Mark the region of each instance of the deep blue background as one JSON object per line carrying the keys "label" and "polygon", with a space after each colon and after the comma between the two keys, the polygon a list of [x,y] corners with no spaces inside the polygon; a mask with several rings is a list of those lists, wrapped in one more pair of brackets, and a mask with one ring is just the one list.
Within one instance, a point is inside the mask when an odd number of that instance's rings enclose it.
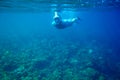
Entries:
{"label": "deep blue background", "polygon": [[[113,74],[111,73],[118,70],[116,70],[116,66],[113,66],[117,63],[120,62],[119,55],[120,57],[120,10],[118,9],[113,9],[111,10],[83,10],[75,12],[69,11],[65,11],[61,12],[61,16],[64,18],[70,18],[78,16],[82,19],[81,20],[79,23],[80,24],[75,24],[71,27],[61,30],[57,29],[53,26],[51,25],[53,18],[53,16],[54,12],[50,11],[52,12],[1,12],[0,15],[0,39],[17,39],[15,40],[21,39],[21,41],[25,41],[21,38],[29,39],[31,36],[34,40],[34,36],[39,35],[37,36],[42,36],[46,38],[50,37],[51,38],[55,38],[59,40],[64,40],[64,42],[74,41],[72,42],[80,42],[82,45],[82,42],[89,44],[95,41],[100,44],[105,45],[103,46],[107,49],[112,49],[112,54],[109,54],[105,53],[105,57],[109,57],[109,61],[108,61],[110,65],[113,70],[110,71],[110,70],[107,72]],[[104,54],[103,52],[102,54]],[[117,75],[117,72],[116,73]]]}
{"label": "deep blue background", "polygon": [[0,15],[0,35],[4,35],[8,36],[13,35],[27,36],[31,36],[33,34],[40,35],[53,36],[61,38],[73,40],[78,41],[84,39],[82,40],[93,39],[97,39],[103,41],[103,42],[107,40],[107,42],[116,43],[117,41],[117,45],[119,43],[120,31],[119,32],[120,20],[120,13],[119,9],[113,9],[111,10],[84,10],[76,12],[65,11],[61,12],[61,16],[64,18],[70,18],[78,16],[82,19],[81,20],[79,24],[76,24],[72,27],[61,30],[57,29],[53,26],[51,25],[52,19],[54,13],[52,11],[50,12],[1,12]]}

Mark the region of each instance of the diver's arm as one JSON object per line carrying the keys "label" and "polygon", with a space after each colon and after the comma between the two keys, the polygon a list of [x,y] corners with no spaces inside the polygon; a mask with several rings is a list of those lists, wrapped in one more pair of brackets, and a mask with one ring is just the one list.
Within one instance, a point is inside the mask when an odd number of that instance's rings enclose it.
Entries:
{"label": "diver's arm", "polygon": [[55,11],[54,13],[55,17],[58,16],[58,12]]}
{"label": "diver's arm", "polygon": [[58,12],[55,11],[54,14],[54,19],[59,17]]}
{"label": "diver's arm", "polygon": [[52,25],[55,25],[55,22],[53,20]]}
{"label": "diver's arm", "polygon": [[55,10],[53,19],[57,18],[61,19],[61,17],[57,11],[56,12]]}

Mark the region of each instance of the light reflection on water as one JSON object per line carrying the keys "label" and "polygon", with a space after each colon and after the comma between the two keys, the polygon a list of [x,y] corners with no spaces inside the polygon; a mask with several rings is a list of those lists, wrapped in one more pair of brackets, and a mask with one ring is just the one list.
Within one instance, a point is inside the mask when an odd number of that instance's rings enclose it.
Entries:
{"label": "light reflection on water", "polygon": [[58,9],[59,10],[77,10],[83,8],[114,8],[118,7],[116,8],[120,7],[120,0],[0,0],[0,8],[1,12],[3,10],[16,10],[20,11],[18,10],[27,11],[49,11]]}

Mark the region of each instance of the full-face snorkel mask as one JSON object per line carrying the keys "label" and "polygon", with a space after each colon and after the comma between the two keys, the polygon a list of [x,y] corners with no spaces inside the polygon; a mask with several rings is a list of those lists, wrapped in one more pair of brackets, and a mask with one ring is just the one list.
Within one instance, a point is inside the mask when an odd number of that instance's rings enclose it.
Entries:
{"label": "full-face snorkel mask", "polygon": [[59,16],[55,16],[57,17],[54,17],[54,19],[56,23],[60,23],[61,22],[61,18]]}

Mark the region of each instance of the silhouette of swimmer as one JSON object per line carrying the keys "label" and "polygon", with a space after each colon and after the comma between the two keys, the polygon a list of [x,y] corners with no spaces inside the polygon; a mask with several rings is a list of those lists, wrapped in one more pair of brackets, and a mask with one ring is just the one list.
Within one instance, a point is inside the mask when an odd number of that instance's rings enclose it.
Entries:
{"label": "silhouette of swimmer", "polygon": [[58,12],[55,12],[54,15],[53,19],[55,20],[52,22],[52,26],[53,25],[57,28],[59,29],[63,29],[71,26],[75,23],[76,23],[81,19],[78,17],[70,19],[62,19],[60,16],[59,14],[58,16]]}

